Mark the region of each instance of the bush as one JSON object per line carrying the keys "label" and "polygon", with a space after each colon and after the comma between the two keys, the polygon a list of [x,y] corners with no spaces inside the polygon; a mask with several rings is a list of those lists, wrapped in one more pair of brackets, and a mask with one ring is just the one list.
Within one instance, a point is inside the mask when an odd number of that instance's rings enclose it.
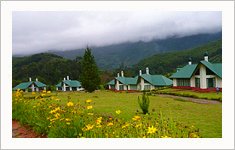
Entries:
{"label": "bush", "polygon": [[147,92],[143,92],[142,99],[141,101],[139,97],[138,96],[138,101],[139,105],[142,110],[143,114],[147,114],[149,112],[148,108],[149,110],[149,102],[150,104],[149,98],[146,93]]}

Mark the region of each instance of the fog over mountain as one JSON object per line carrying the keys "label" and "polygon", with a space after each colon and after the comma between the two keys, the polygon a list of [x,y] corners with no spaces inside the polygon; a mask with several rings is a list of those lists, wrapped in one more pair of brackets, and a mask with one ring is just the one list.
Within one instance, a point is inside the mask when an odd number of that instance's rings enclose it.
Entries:
{"label": "fog over mountain", "polygon": [[59,50],[59,51],[83,48],[88,45],[94,47],[98,47],[122,43],[129,42],[136,42],[140,41],[147,42],[154,40],[159,40],[166,39],[170,37],[182,37],[200,34],[208,34],[220,32],[222,29],[222,13],[217,11],[199,11],[195,12],[183,11],[179,12],[163,11],[165,12],[157,11],[105,11],[77,11],[65,12],[27,11],[15,11],[13,14],[12,26],[13,32],[13,55],[22,55],[33,54],[50,50]]}

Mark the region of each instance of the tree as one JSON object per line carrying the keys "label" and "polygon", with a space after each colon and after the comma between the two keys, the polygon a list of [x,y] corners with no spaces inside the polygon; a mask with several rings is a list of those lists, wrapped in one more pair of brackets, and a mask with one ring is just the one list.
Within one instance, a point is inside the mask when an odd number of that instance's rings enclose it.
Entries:
{"label": "tree", "polygon": [[92,92],[98,88],[100,83],[100,78],[97,65],[96,64],[94,57],[91,52],[91,49],[87,47],[85,50],[85,52],[83,58],[81,62],[82,66],[81,80],[83,88],[85,88],[86,91],[91,92]]}

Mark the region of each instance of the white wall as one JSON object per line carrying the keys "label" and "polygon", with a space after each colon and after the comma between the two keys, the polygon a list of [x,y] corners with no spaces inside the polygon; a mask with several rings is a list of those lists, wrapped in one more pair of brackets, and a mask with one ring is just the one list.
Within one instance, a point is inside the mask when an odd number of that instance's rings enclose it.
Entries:
{"label": "white wall", "polygon": [[216,87],[222,88],[222,79],[218,77],[215,78],[216,82]]}
{"label": "white wall", "polygon": [[173,86],[177,86],[177,79],[173,79]]}

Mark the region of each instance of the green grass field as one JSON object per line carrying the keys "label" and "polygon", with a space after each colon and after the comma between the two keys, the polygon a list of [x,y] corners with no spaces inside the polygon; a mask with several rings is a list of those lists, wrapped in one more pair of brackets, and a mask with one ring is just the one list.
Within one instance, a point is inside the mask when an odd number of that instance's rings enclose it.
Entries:
{"label": "green grass field", "polygon": [[[176,121],[192,126],[199,128],[201,136],[207,138],[222,138],[222,104],[199,104],[191,102],[175,100],[176,99],[161,97],[156,95],[154,96],[149,96],[150,102],[150,113],[153,111],[157,112],[161,111],[164,116],[171,118]],[[94,106],[94,113],[105,114],[110,116],[115,115],[115,110],[121,110],[122,112],[119,116],[125,119],[131,119],[135,115],[141,112],[138,103],[138,96],[141,96],[141,93],[127,93],[125,92],[121,93],[117,93],[110,91],[97,91],[93,93],[77,92],[65,92],[51,93],[57,95],[57,97],[61,99],[61,103],[62,102],[66,103],[69,96],[73,102],[78,102],[78,101],[82,102],[88,99],[93,100],[95,104]],[[29,92],[26,96],[31,94]]]}
{"label": "green grass field", "polygon": [[222,92],[217,93],[215,92],[197,92],[190,90],[181,89],[165,88],[166,89],[162,89],[158,90],[152,92],[154,93],[161,94],[168,94],[180,96],[196,98],[206,99],[211,100],[215,100],[222,101]]}

